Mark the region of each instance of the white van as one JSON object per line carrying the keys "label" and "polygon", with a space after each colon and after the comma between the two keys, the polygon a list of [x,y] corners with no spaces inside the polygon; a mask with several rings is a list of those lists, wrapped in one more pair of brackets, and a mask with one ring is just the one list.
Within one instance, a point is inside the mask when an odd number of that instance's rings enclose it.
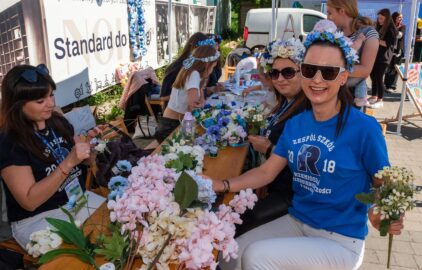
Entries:
{"label": "white van", "polygon": [[[284,33],[283,40],[293,37],[293,33],[297,39],[298,38],[302,39],[306,37],[307,33],[311,32],[314,26],[319,20],[326,19],[326,15],[320,12],[311,9],[295,8],[278,8],[278,15],[276,31],[276,38],[280,38]],[[264,47],[269,41],[269,33],[271,28],[272,12],[272,8],[263,8],[261,9],[252,9],[248,11],[246,18],[244,30],[244,38],[246,46],[253,51],[255,48]]]}

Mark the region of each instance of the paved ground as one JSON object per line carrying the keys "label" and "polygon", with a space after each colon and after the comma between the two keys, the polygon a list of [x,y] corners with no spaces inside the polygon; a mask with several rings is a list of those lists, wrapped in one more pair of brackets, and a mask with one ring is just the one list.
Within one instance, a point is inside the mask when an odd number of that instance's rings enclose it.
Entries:
{"label": "paved ground", "polygon": [[[422,186],[422,117],[411,118],[409,122],[403,122],[401,137],[395,134],[398,123],[392,123],[387,126],[387,133],[386,138],[390,161],[392,165],[405,166],[412,169],[416,176],[417,181],[417,185]],[[422,269],[422,205],[419,206],[406,214],[404,231],[402,235],[394,237],[393,246],[392,265],[391,269],[403,270],[408,269]],[[370,232],[366,240],[366,250],[363,266],[359,269],[366,270],[371,270],[386,269],[388,240],[388,237],[380,237],[379,232],[370,227]],[[395,117],[399,108],[400,94],[388,94],[384,100],[384,108],[375,110],[375,117],[379,120]],[[404,105],[404,113],[408,114],[416,111],[415,106],[408,100]],[[417,199],[422,200],[422,193],[417,195]]]}

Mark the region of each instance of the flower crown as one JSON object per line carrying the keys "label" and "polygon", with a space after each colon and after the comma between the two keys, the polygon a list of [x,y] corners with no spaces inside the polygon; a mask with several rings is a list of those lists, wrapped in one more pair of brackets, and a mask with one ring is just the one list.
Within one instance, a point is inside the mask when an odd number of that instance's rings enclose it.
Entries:
{"label": "flower crown", "polygon": [[304,45],[307,49],[314,43],[318,41],[327,41],[339,47],[343,52],[346,58],[346,68],[349,72],[353,72],[353,65],[359,62],[359,58],[357,54],[356,50],[351,47],[352,41],[347,37],[346,37],[342,31],[338,31],[335,25],[332,21],[326,20],[320,20],[315,26],[312,32],[308,34],[308,35],[304,43]]}
{"label": "flower crown", "polygon": [[298,64],[302,61],[304,56],[305,48],[301,42],[297,39],[292,38],[286,41],[283,41],[280,39],[270,42],[265,49],[264,53],[261,56],[260,61],[260,65],[264,68],[265,72],[271,71],[274,60],[278,58],[289,59]]}
{"label": "flower crown", "polygon": [[202,40],[197,42],[197,46],[204,46],[208,45],[211,46],[215,46],[216,44],[215,40],[213,39],[204,39],[206,40]]}
{"label": "flower crown", "polygon": [[220,53],[217,51],[215,55],[207,57],[201,58],[197,58],[192,55],[191,55],[186,59],[183,61],[183,65],[184,69],[188,69],[192,66],[195,61],[200,61],[205,63],[210,62],[212,62],[218,60],[220,56]]}

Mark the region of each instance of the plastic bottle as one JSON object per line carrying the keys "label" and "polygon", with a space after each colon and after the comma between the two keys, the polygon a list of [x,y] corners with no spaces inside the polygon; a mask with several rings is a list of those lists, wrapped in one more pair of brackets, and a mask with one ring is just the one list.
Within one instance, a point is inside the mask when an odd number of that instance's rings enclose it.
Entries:
{"label": "plastic bottle", "polygon": [[182,132],[184,140],[190,143],[193,143],[195,137],[196,123],[196,122],[191,113],[192,112],[186,112],[182,121]]}

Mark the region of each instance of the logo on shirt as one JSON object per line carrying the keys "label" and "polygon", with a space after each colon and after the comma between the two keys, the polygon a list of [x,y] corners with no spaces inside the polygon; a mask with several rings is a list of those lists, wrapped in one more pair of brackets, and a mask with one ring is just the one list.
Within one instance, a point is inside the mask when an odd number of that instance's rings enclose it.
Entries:
{"label": "logo on shirt", "polygon": [[316,165],[320,157],[321,153],[320,149],[316,146],[305,144],[303,144],[298,152],[297,165],[298,170],[302,172],[309,172],[314,175],[318,176],[320,175]]}

